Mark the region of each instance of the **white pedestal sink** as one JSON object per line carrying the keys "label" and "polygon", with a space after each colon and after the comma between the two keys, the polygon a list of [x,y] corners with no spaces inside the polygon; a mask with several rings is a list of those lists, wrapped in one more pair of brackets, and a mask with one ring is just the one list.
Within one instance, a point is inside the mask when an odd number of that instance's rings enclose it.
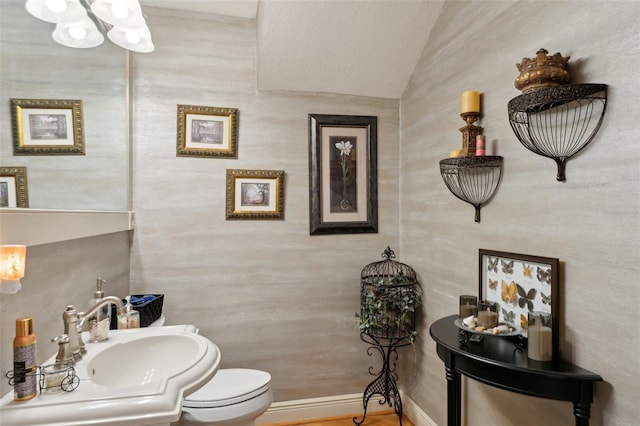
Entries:
{"label": "white pedestal sink", "polygon": [[[203,386],[216,372],[220,363],[220,351],[210,340],[196,333],[194,326],[170,326],[128,330],[111,330],[107,342],[86,343],[87,355],[75,365],[75,371],[80,380],[79,386],[72,392],[41,393],[35,399],[19,402],[13,400],[13,392],[9,393],[0,400],[0,425],[5,426],[35,426],[122,425],[133,426],[166,425],[179,419],[183,398]],[[89,337],[85,334],[82,338],[87,342]],[[53,358],[46,363],[54,362]]]}

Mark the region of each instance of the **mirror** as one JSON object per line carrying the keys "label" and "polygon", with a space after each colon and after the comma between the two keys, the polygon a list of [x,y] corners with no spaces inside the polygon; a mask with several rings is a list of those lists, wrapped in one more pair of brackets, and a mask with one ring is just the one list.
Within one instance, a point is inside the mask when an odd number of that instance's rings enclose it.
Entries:
{"label": "mirror", "polygon": [[[3,0],[0,4],[0,92],[2,96],[0,104],[0,167],[26,167],[29,208],[42,209],[125,211],[129,209],[129,195],[128,52],[106,40],[98,48],[76,49],[59,45],[50,37],[56,25],[32,17],[25,9],[25,0]],[[82,104],[81,122],[84,141],[84,154],[73,153],[15,154],[11,115],[12,109],[10,99],[47,100],[80,100]]]}

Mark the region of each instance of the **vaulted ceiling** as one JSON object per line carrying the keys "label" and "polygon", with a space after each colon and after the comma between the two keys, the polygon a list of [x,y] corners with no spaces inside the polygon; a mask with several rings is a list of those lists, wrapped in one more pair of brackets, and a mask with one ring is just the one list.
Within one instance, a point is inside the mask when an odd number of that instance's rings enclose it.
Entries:
{"label": "vaulted ceiling", "polygon": [[159,7],[219,14],[256,20],[257,32],[258,88],[262,90],[284,90],[348,94],[387,98],[400,98],[436,21],[444,1],[426,0],[141,0],[142,7]]}

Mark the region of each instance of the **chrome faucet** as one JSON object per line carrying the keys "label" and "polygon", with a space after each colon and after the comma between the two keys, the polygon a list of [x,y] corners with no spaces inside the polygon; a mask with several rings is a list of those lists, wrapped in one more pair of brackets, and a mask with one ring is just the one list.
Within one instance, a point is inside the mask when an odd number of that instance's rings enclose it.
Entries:
{"label": "chrome faucet", "polygon": [[74,362],[80,361],[86,353],[86,350],[81,335],[81,328],[85,319],[95,314],[103,306],[108,303],[112,303],[116,305],[117,309],[117,314],[120,315],[124,313],[124,306],[121,300],[115,296],[108,296],[101,299],[92,307],[86,312],[78,312],[73,305],[68,305],[62,316],[64,325],[64,333],[69,337],[69,348]]}

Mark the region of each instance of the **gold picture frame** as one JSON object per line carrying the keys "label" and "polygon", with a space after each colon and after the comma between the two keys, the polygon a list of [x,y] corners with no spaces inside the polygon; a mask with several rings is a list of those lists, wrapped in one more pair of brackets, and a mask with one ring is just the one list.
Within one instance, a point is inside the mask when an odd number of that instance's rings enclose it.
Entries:
{"label": "gold picture frame", "polygon": [[28,193],[27,167],[0,167],[0,208],[29,208]]}
{"label": "gold picture frame", "polygon": [[14,155],[85,155],[85,149],[82,100],[22,99],[10,99],[14,151]]}
{"label": "gold picture frame", "polygon": [[237,159],[238,155],[238,109],[202,106],[182,105],[178,104],[177,109],[177,156]]}
{"label": "gold picture frame", "polygon": [[226,220],[243,219],[257,220],[266,219],[284,219],[284,178],[285,172],[281,170],[251,170],[227,169],[226,174]]}

